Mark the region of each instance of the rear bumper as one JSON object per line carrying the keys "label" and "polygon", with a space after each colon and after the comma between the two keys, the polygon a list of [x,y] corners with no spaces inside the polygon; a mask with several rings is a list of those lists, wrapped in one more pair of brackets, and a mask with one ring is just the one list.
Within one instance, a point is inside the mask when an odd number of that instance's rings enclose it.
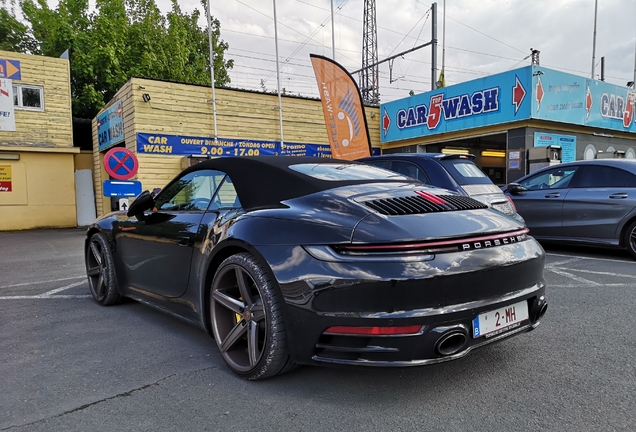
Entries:
{"label": "rear bumper", "polygon": [[[399,367],[432,364],[459,358],[480,347],[536,328],[547,305],[543,272],[545,256],[539,245],[533,238],[521,243],[466,253],[439,254],[429,261],[413,263],[372,263],[350,267],[343,263],[330,263],[318,261],[296,248],[277,260],[272,257],[273,250],[261,250],[270,263],[280,262],[282,266],[273,266],[285,303],[288,344],[293,359],[298,363],[311,364],[327,363],[348,365],[393,366]],[[529,318],[500,333],[474,338],[472,322],[480,314],[522,301],[527,302]],[[332,326],[380,327],[422,326],[418,334],[393,336],[357,336],[324,334]],[[450,335],[459,348],[439,351],[439,343]],[[302,269],[302,275],[292,270],[291,261]]]}
{"label": "rear bumper", "polygon": [[[445,320],[442,315],[430,315],[429,324],[423,326],[421,334],[413,336],[365,338],[357,337],[358,341],[353,341],[353,336],[333,337],[329,342],[325,336],[321,336],[322,343],[316,344],[316,351],[311,360],[320,363],[389,367],[399,367],[429,365],[453,360],[463,357],[475,349],[535,329],[540,323],[540,313],[548,306],[542,288],[537,287],[532,297],[515,297],[511,302],[518,302],[521,298],[528,302],[529,312],[529,319],[516,325],[507,328],[489,337],[472,338],[472,321],[478,314],[511,304],[510,302],[493,302],[482,308],[469,309],[462,313],[458,313],[450,320]],[[366,347],[374,347],[371,351],[350,350],[352,346],[357,347],[364,343]]]}

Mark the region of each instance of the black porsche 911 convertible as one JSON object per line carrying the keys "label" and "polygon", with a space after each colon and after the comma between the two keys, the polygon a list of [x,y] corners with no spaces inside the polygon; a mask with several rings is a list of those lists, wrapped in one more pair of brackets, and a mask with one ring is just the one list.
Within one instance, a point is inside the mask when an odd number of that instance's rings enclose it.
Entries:
{"label": "black porsche 911 convertible", "polygon": [[427,186],[393,172],[366,165],[330,159],[295,157],[250,157],[212,159],[186,169],[154,197],[146,191],[135,199],[127,214],[119,211],[101,217],[87,229],[85,259],[91,293],[100,305],[113,305],[126,296],[195,322],[215,338],[222,357],[232,371],[249,380],[263,379],[289,370],[298,364],[331,364],[385,366],[425,365],[460,358],[475,348],[536,328],[547,307],[543,277],[545,252],[520,223],[467,196]]}

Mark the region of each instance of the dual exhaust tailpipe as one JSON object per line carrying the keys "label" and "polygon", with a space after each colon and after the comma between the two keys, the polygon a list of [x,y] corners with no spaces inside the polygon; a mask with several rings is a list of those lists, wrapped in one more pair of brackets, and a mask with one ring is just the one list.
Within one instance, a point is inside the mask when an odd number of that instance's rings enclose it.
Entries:
{"label": "dual exhaust tailpipe", "polygon": [[466,332],[457,328],[457,329],[448,331],[439,338],[435,345],[435,349],[436,353],[442,356],[449,356],[457,353],[463,350],[467,342],[468,338]]}
{"label": "dual exhaust tailpipe", "polygon": [[[465,349],[468,341],[468,333],[465,328],[466,327],[459,325],[461,326],[448,327],[435,329],[435,331],[444,333],[439,338],[435,344],[435,352],[441,356],[451,356]],[[531,314],[530,316],[533,323],[533,327],[536,327],[541,319],[546,313],[548,305],[544,295],[539,298],[534,300],[531,310]]]}

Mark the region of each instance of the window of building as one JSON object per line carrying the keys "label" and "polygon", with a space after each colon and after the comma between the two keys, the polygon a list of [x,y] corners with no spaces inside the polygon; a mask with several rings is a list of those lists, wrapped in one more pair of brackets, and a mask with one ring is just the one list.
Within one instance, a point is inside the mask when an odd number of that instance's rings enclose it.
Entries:
{"label": "window of building", "polygon": [[23,85],[13,85],[14,106],[19,109],[44,111],[43,88],[39,86]]}

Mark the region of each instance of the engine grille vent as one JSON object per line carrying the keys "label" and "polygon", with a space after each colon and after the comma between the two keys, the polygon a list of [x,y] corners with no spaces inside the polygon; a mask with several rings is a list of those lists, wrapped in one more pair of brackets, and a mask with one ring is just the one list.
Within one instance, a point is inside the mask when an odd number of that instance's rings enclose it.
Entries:
{"label": "engine grille vent", "polygon": [[377,212],[386,215],[403,215],[420,214],[440,212],[466,210],[486,209],[488,206],[476,200],[469,197],[456,195],[433,195],[433,199],[429,198],[430,194],[424,194],[427,196],[415,196],[373,200],[364,202],[365,205]]}

